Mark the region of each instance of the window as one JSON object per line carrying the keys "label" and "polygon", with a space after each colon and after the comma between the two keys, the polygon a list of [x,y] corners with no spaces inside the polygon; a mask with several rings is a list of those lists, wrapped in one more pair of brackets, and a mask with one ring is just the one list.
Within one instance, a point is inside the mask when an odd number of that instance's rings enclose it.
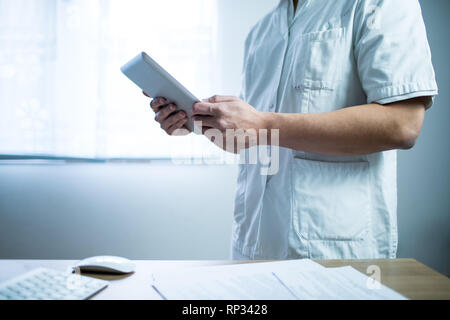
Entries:
{"label": "window", "polygon": [[164,1],[156,0],[0,0],[0,154],[38,155],[96,158],[168,158],[175,154],[179,157],[192,157],[218,154],[219,150],[203,137],[192,135],[185,137],[167,137],[154,121],[154,115],[149,106],[149,99],[142,95],[137,87],[121,74],[120,66],[142,51],[146,51],[196,95],[200,98],[212,95],[220,74],[213,69],[217,62],[217,0]]}

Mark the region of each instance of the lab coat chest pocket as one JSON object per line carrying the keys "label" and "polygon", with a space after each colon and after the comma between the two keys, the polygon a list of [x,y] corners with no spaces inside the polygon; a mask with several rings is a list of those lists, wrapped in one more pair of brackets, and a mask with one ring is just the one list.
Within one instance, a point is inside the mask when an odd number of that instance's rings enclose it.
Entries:
{"label": "lab coat chest pocket", "polygon": [[363,241],[369,229],[370,220],[369,163],[364,161],[358,162],[333,162],[317,161],[294,158],[293,165],[293,227],[299,237],[308,240],[351,241]]}
{"label": "lab coat chest pocket", "polygon": [[297,45],[296,60],[294,64],[293,83],[294,89],[299,97],[299,103],[302,107],[301,113],[318,113],[331,111],[338,105],[336,89],[342,77],[342,67],[344,63],[345,51],[345,28],[335,28],[328,30],[303,34],[300,38]]}

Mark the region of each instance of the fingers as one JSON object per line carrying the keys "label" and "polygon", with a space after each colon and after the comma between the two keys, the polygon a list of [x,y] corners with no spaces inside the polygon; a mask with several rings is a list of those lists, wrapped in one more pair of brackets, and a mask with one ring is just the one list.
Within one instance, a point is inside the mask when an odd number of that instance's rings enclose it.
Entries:
{"label": "fingers", "polygon": [[223,102],[227,102],[239,100],[239,98],[234,96],[229,96],[215,95],[211,97],[203,100],[203,102],[218,103]]}
{"label": "fingers", "polygon": [[160,123],[163,123],[171,114],[177,110],[177,107],[173,104],[169,104],[169,105],[161,107],[159,107],[159,111],[157,112],[156,113],[155,120]]}
{"label": "fingers", "polygon": [[168,130],[167,131],[168,134],[174,136],[180,136],[189,134],[190,132],[185,126],[188,120],[187,118],[183,118],[175,123],[174,125],[170,126]]}
{"label": "fingers", "polygon": [[219,103],[236,101],[241,100],[237,97],[233,96],[227,96],[215,95],[215,96],[205,99],[198,103],[194,104],[193,111],[193,115],[206,115],[215,116],[219,114],[220,112],[220,107]]}
{"label": "fingers", "polygon": [[219,109],[218,105],[212,103],[206,102],[200,102],[195,104],[194,103],[192,115],[206,115],[213,116],[218,114],[218,109]]}
{"label": "fingers", "polygon": [[159,112],[161,108],[167,104],[167,100],[166,99],[161,97],[156,97],[158,98],[153,99],[150,104],[151,107],[155,113]]}
{"label": "fingers", "polygon": [[[161,97],[157,97],[151,101],[150,105],[154,112],[156,113],[155,120],[160,123],[162,129],[166,131],[169,135],[178,136],[186,135],[190,133],[190,130],[186,126],[188,119],[186,112],[182,111],[177,112],[177,106],[171,103],[167,105],[167,99]],[[143,91],[143,94],[148,97],[151,98],[148,94]]]}
{"label": "fingers", "polygon": [[217,128],[217,118],[210,116],[202,116],[196,115],[198,116],[194,116],[193,119],[196,122],[201,122],[202,127]]}
{"label": "fingers", "polygon": [[184,122],[183,123],[180,127],[186,123],[187,121],[187,117],[185,112],[183,111],[181,111],[171,115],[161,122],[161,128],[165,130],[168,134],[172,126],[177,126],[180,122]]}

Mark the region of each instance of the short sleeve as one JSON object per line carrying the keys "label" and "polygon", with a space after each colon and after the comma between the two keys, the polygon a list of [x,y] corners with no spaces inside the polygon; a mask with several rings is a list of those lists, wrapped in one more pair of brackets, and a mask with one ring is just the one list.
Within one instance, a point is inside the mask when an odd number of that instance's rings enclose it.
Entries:
{"label": "short sleeve", "polygon": [[364,90],[367,96],[367,103],[375,103],[385,104],[417,97],[428,97],[427,109],[431,106],[434,98],[438,93],[428,40],[419,2],[415,0],[360,0],[355,12],[354,41],[354,52],[360,79]]}

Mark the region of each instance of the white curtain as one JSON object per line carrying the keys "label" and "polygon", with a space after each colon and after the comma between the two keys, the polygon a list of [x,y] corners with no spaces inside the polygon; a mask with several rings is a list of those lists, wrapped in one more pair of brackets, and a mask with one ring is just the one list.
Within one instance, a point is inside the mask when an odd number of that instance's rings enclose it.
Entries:
{"label": "white curtain", "polygon": [[219,77],[215,67],[217,63],[217,0],[65,0],[0,0],[0,154],[13,154],[85,157],[166,158],[175,154],[180,157],[194,157],[217,154],[218,150],[203,137],[167,137],[154,121],[154,115],[149,106],[149,100],[142,96],[138,88],[120,73],[120,66],[142,51],[146,51],[196,95],[200,98],[213,94]]}

